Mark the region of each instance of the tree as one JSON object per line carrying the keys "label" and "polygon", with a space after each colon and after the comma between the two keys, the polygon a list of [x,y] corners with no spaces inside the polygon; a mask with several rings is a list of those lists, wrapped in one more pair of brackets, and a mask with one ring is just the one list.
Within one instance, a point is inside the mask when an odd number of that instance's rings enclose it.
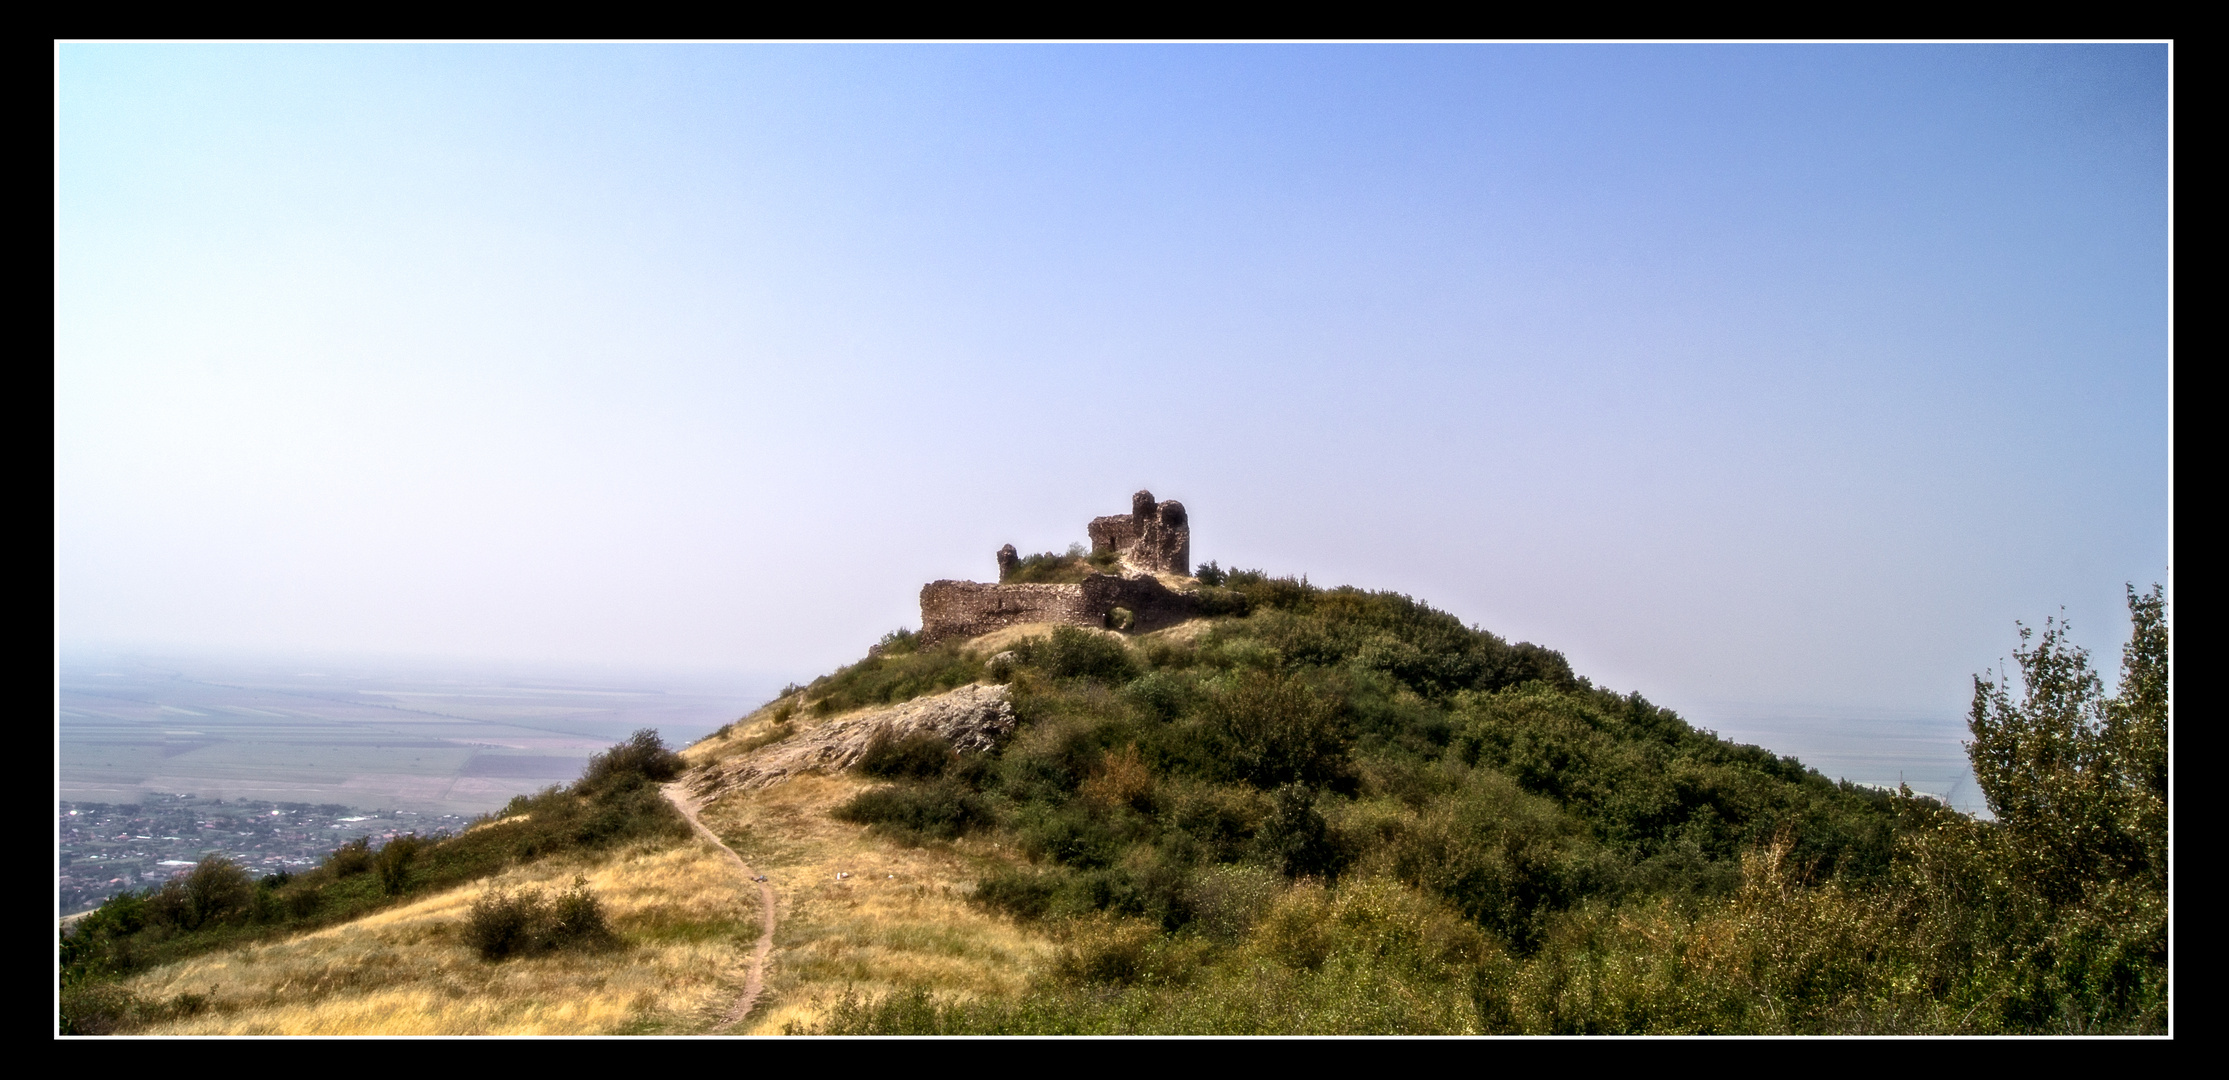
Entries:
{"label": "tree", "polygon": [[2162,595],[2156,584],[2148,594],[2127,593],[2134,631],[2124,651],[2120,692],[2108,699],[2084,649],[2071,645],[2064,619],[2047,619],[2041,633],[2023,625],[2014,657],[2020,672],[2020,698],[2015,702],[2010,671],[2000,680],[1977,676],[1967,749],[1975,773],[2020,872],[2035,891],[2052,904],[2070,903],[2097,884],[2155,871],[2164,886],[2168,639]]}
{"label": "tree", "polygon": [[2022,686],[2015,702],[2009,671],[2001,681],[1977,677],[1968,750],[1977,777],[1998,820],[1993,832],[2003,874],[1991,888],[2008,961],[2019,973],[2004,1004],[2005,1019],[2016,1028],[2078,1032],[2159,1030],[2165,1027],[2169,983],[2167,945],[2167,835],[2170,712],[2169,637],[2163,596],[2157,584],[2146,594],[2127,591],[2133,628],[2117,693],[2108,699],[2083,650],[2069,645],[2064,620],[2048,620],[2040,636],[2024,626],[2016,654]]}

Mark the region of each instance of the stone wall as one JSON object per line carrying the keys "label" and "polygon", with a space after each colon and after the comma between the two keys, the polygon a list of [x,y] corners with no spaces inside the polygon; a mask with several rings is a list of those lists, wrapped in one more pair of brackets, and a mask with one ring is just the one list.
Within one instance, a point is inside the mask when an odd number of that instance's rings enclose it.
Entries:
{"label": "stone wall", "polygon": [[1179,623],[1196,614],[1196,601],[1189,594],[1173,592],[1151,578],[1128,579],[1095,573],[1080,584],[992,584],[944,579],[924,585],[920,595],[922,618],[921,642],[925,645],[945,640],[970,638],[1009,626],[1037,623],[1094,627],[1107,627],[1116,607],[1131,612],[1130,632],[1146,632]]}
{"label": "stone wall", "polygon": [[[1035,623],[1096,627],[1113,626],[1115,608],[1131,613],[1127,625],[1118,628],[1141,633],[1173,625],[1197,614],[1197,600],[1192,594],[1172,591],[1150,577],[1123,577],[1094,573],[1079,584],[989,584],[945,579],[927,584],[921,589],[922,644],[977,636],[1007,627]],[[1183,505],[1175,501],[1156,502],[1149,490],[1134,493],[1131,514],[1097,518],[1087,526],[1095,552],[1116,552],[1137,570],[1190,575],[1189,524]],[[1011,544],[996,553],[1002,579],[1018,565],[1019,556]]]}
{"label": "stone wall", "polygon": [[1151,571],[1165,571],[1189,576],[1191,572],[1188,518],[1182,503],[1173,500],[1156,503],[1150,491],[1140,490],[1134,494],[1131,514],[1096,518],[1086,527],[1095,553],[1112,551],[1121,555],[1134,566]]}
{"label": "stone wall", "polygon": [[969,638],[1009,626],[1043,622],[1071,625],[1101,625],[1106,612],[1089,610],[1085,597],[1085,586],[1078,584],[987,584],[969,581],[939,580],[923,586],[920,596],[922,619],[921,641],[924,645],[951,638]]}

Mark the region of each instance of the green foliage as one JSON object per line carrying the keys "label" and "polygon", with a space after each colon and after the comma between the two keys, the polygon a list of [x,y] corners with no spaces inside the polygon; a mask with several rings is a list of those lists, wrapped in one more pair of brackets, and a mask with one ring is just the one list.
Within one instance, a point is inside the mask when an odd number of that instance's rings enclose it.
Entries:
{"label": "green foliage", "polygon": [[[1320,586],[1207,563],[1200,576],[1215,622],[1204,636],[1137,642],[1072,627],[1019,645],[1001,662],[1020,727],[996,752],[962,757],[934,737],[879,740],[861,760],[862,772],[890,782],[860,793],[836,814],[913,845],[989,830],[1030,859],[978,881],[974,903],[1044,925],[1062,944],[1044,980],[1019,1000],[846,995],[812,1031],[827,1033],[1916,1033],[2157,1032],[2166,1029],[2168,633],[2160,590],[2128,594],[2134,631],[2112,696],[2057,621],[2020,639],[2019,682],[1977,679],[1970,750],[1996,821],[1975,820],[1928,799],[1833,782],[1792,759],[1720,739],[1643,698],[1593,687],[1552,650],[1504,640],[1402,595]],[[108,975],[265,926],[312,926],[389,902],[388,851],[358,842],[295,881],[189,902],[188,888],[117,897],[64,938],[65,1023],[122,1024],[178,1003],[130,1003],[98,989]],[[575,786],[514,801],[515,821],[424,844],[401,857],[401,892],[426,889],[535,854],[684,829],[654,791],[656,754],[619,746]],[[866,659],[783,698],[822,713],[934,693],[984,676],[980,659],[890,636]],[[534,949],[540,899],[487,915],[501,956]],[[1091,565],[1080,549],[1039,559],[1073,568]]]}
{"label": "green foliage", "polygon": [[1041,669],[1051,677],[1064,679],[1088,679],[1106,682],[1123,682],[1135,673],[1135,665],[1129,650],[1121,640],[1079,628],[1062,626],[1055,629],[1048,637],[1027,639],[1015,647],[1015,651],[1023,662]]}
{"label": "green foliage", "polygon": [[881,779],[929,780],[941,777],[957,763],[958,759],[948,740],[932,732],[918,732],[894,739],[885,734],[878,735],[863,753],[854,767],[865,776]]}
{"label": "green foliage", "polygon": [[810,700],[813,713],[823,716],[866,706],[894,704],[973,683],[984,675],[981,661],[960,651],[956,642],[933,647],[878,653],[813,682],[797,693]]}
{"label": "green foliage", "polygon": [[923,784],[900,784],[866,790],[835,809],[831,815],[841,820],[871,825],[887,835],[909,844],[956,837],[990,823],[991,815],[980,798],[959,781],[946,780]]}
{"label": "green foliage", "polygon": [[517,957],[560,951],[583,951],[610,948],[618,942],[609,926],[600,901],[589,889],[585,878],[577,876],[569,888],[553,897],[545,897],[538,889],[492,890],[473,902],[462,930],[465,942],[484,960],[492,962]]}
{"label": "green foliage", "polygon": [[1093,574],[1111,572],[1119,558],[1114,552],[1087,553],[1080,545],[1073,545],[1065,554],[1043,553],[1023,556],[1010,568],[1002,572],[1000,582],[1015,584],[1069,584],[1080,583]]}
{"label": "green foliage", "polygon": [[400,895],[407,890],[411,863],[423,844],[415,834],[397,837],[382,847],[373,864],[383,891],[389,896]]}
{"label": "green foliage", "polygon": [[[2108,698],[2056,626],[2020,652],[2027,692],[1983,682],[1975,718],[1977,769],[2002,820],[1978,822],[1927,799],[1834,782],[1788,757],[1719,739],[1640,697],[1594,688],[1552,650],[1508,642],[1398,594],[1320,588],[1300,579],[1202,567],[1229,608],[1202,637],[1123,648],[1109,637],[1075,629],[1022,647],[1009,675],[1022,728],[981,772],[983,820],[1034,860],[979,881],[975,901],[1067,934],[1059,974],[1022,1001],[1002,1004],[908,995],[840,1002],[824,1030],[849,1032],[1438,1031],[1698,1033],[2156,1031],[2165,1018],[2166,628],[2158,592],[2130,598],[2135,627],[2117,696]],[[1395,924],[1466,928],[1455,952],[1392,948]],[[874,815],[903,822],[901,800],[932,800],[916,782]],[[1392,910],[1439,912],[1419,922],[1382,921]]]}
{"label": "green foliage", "polygon": [[1287,877],[1327,877],[1335,874],[1346,862],[1345,854],[1330,832],[1325,818],[1316,810],[1314,793],[1304,784],[1292,783],[1277,790],[1273,796],[1273,809],[1264,826],[1263,845]]}
{"label": "green foliage", "polygon": [[576,787],[580,793],[590,794],[602,789],[622,787],[636,783],[662,783],[678,777],[685,768],[684,760],[664,745],[657,731],[648,728],[635,731],[627,741],[593,757]]}
{"label": "green foliage", "polygon": [[187,931],[243,915],[250,909],[254,898],[254,885],[246,871],[223,856],[208,856],[199,861],[190,871],[165,883],[148,898],[146,912],[149,921]]}
{"label": "green foliage", "polygon": [[1214,561],[1198,565],[1194,576],[1203,586],[1216,587],[1223,585],[1227,576],[1226,572]]}
{"label": "green foliage", "polygon": [[1213,748],[1212,753],[1223,765],[1222,774],[1267,789],[1295,783],[1351,791],[1356,778],[1348,755],[1352,737],[1338,687],[1324,689],[1296,677],[1250,669],[1239,673],[1203,703],[1201,726]]}

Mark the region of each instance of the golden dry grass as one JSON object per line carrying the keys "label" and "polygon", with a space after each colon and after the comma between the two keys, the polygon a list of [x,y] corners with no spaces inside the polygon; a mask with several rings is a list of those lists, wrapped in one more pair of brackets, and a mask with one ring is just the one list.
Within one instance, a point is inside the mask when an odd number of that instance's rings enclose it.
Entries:
{"label": "golden dry grass", "polygon": [[752,1034],[774,1034],[793,1022],[809,1023],[847,989],[870,995],[919,987],[946,995],[1007,997],[1020,993],[1053,956],[1052,940],[966,902],[974,881],[991,865],[1020,858],[988,842],[971,840],[906,849],[859,826],[832,819],[829,811],[869,785],[851,777],[807,775],[762,791],[730,794],[705,809],[700,817],[774,885],[780,918],[765,997],[747,1024]]}
{"label": "golden dry grass", "polygon": [[[211,1005],[196,1015],[148,1028],[150,1034],[553,1034],[696,1033],[714,1030],[741,991],[757,926],[757,891],[706,843],[629,848],[593,863],[556,858],[336,927],[167,965],[130,980],[128,987],[146,1000],[205,995]],[[791,1022],[809,1023],[848,989],[871,995],[920,986],[946,995],[1006,997],[1020,993],[1053,960],[1054,943],[1045,935],[968,904],[966,896],[986,868],[1020,856],[979,839],[907,849],[828,813],[870,784],[847,776],[806,775],[762,791],[730,792],[703,809],[700,817],[775,887],[779,920],[765,994],[737,1033],[776,1034]],[[491,888],[561,889],[576,873],[585,874],[627,945],[618,951],[483,962],[462,942],[461,928],[472,901]]]}
{"label": "golden dry grass", "polygon": [[[556,858],[336,927],[167,965],[134,978],[126,985],[145,999],[168,999],[187,993],[207,996],[210,1007],[196,1015],[147,1029],[152,1034],[510,1035],[704,1031],[717,1024],[742,988],[750,947],[757,937],[757,895],[708,844],[693,839],[679,845],[626,848],[593,864]],[[491,887],[562,888],[576,873],[585,875],[627,945],[611,952],[543,956],[489,964],[461,942],[461,926],[471,902]]]}

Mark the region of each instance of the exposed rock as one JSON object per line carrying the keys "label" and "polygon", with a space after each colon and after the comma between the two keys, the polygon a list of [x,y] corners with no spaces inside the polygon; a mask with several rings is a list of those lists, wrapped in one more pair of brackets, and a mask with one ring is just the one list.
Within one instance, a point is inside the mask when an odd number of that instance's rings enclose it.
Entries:
{"label": "exposed rock", "polygon": [[833,718],[781,741],[707,766],[689,781],[691,789],[700,799],[734,788],[753,789],[769,787],[792,776],[811,771],[837,772],[850,768],[880,735],[895,739],[925,731],[945,738],[961,754],[988,751],[1016,724],[1005,686],[972,685],[886,708],[872,709]]}
{"label": "exposed rock", "polygon": [[1001,547],[996,555],[997,563],[999,570],[999,580],[1003,581],[1014,572],[1020,561],[1016,548],[1010,543]]}

